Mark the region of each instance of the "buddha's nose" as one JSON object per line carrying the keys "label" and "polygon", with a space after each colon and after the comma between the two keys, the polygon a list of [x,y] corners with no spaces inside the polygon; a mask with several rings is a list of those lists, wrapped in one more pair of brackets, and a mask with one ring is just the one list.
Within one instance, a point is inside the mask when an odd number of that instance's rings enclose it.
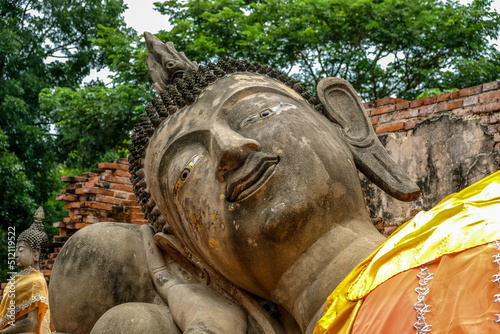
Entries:
{"label": "buddha's nose", "polygon": [[228,173],[239,168],[243,165],[250,154],[261,150],[261,145],[255,140],[242,136],[230,128],[222,127],[217,127],[212,130],[212,136],[211,151],[214,156],[214,161],[218,161],[218,167],[216,173],[217,180],[224,181],[226,178]]}

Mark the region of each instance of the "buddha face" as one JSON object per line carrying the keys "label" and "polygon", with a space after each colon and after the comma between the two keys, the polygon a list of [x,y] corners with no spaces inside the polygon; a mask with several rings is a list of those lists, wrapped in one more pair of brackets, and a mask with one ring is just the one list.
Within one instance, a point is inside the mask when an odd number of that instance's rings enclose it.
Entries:
{"label": "buddha face", "polygon": [[202,93],[194,104],[179,111],[162,124],[150,141],[145,164],[147,183],[157,204],[177,235],[191,251],[236,285],[262,297],[270,298],[272,289],[283,273],[314,243],[335,224],[341,224],[366,214],[357,172],[350,152],[341,139],[339,129],[314,109],[296,92],[272,79],[256,74],[233,74],[219,80]]}
{"label": "buddha face", "polygon": [[18,266],[23,267],[31,266],[32,265],[36,262],[38,261],[39,253],[39,252],[32,250],[32,249],[26,242],[22,241],[21,241],[17,243],[16,248],[15,258]]}

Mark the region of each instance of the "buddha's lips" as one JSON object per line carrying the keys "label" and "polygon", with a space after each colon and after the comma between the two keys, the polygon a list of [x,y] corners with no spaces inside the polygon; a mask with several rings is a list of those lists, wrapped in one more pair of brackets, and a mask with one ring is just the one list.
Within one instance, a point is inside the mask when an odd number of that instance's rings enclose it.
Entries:
{"label": "buddha's lips", "polygon": [[279,156],[266,156],[261,158],[252,170],[244,175],[244,176],[229,184],[227,188],[227,200],[231,202],[240,201],[248,197],[265,184],[273,174],[279,161]]}

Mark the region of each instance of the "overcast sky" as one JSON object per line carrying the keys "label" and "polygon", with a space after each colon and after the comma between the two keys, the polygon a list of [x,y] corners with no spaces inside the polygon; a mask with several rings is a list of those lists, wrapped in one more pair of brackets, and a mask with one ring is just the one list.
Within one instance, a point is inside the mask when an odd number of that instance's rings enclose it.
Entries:
{"label": "overcast sky", "polygon": [[160,0],[125,0],[129,8],[124,13],[124,17],[127,24],[133,28],[139,33],[146,31],[153,33],[155,33],[161,30],[169,30],[170,26],[167,18],[153,9],[153,2],[162,1]]}

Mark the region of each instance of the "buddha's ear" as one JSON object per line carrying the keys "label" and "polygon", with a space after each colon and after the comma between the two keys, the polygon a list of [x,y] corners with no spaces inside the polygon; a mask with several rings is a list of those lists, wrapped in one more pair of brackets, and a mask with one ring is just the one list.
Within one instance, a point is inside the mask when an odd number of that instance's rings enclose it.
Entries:
{"label": "buddha's ear", "polygon": [[41,261],[41,250],[39,249],[36,249],[32,250],[32,252],[33,262],[36,263]]}
{"label": "buddha's ear", "polygon": [[354,89],[347,81],[339,78],[328,77],[320,81],[317,87],[317,94],[325,109],[325,115],[333,122],[341,127],[343,137],[353,154],[357,168],[370,180],[387,193],[398,200],[407,201],[414,201],[419,195],[419,188],[394,161],[379,141],[367,116],[361,101]]}

